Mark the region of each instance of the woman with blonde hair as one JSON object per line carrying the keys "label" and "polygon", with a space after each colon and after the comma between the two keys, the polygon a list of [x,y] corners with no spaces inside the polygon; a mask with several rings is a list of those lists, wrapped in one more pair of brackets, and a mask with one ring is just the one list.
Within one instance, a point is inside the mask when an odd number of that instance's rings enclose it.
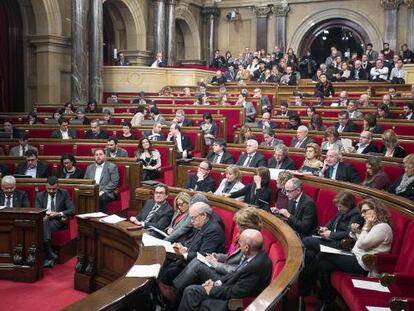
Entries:
{"label": "woman with blonde hair", "polygon": [[386,173],[382,170],[381,159],[375,156],[371,156],[366,159],[366,177],[364,181],[363,180],[363,185],[376,189],[383,190],[387,190],[390,184],[390,181]]}
{"label": "woman with blonde hair", "polygon": [[240,129],[237,143],[241,144],[245,144],[249,139],[255,139],[255,137],[250,126],[246,125],[243,125]]}
{"label": "woman with blonde hair", "polygon": [[410,154],[404,158],[403,162],[404,166],[404,174],[399,177],[389,188],[389,192],[406,198],[414,201],[414,154]]}
{"label": "woman with blonde hair", "polygon": [[173,216],[170,225],[164,231],[169,235],[163,239],[170,242],[175,242],[180,241],[186,238],[192,231],[193,227],[189,217],[188,212],[190,204],[191,196],[186,192],[179,192],[175,198],[174,201],[175,212]]}
{"label": "woman with blonde hair", "polygon": [[315,143],[310,143],[306,145],[305,150],[305,159],[300,169],[301,170],[306,172],[310,172],[313,174],[317,175],[323,166],[323,162],[320,160],[321,154],[320,146]]}
{"label": "woman with blonde hair", "polygon": [[400,146],[398,142],[398,138],[394,131],[392,129],[388,129],[382,134],[382,138],[383,146],[380,151],[380,153],[383,153],[385,157],[394,157],[401,158],[405,157],[406,153],[406,151]]}
{"label": "woman with blonde hair", "polygon": [[[214,194],[221,195],[222,195],[235,192],[243,188],[244,188],[244,184],[240,181],[241,173],[240,175],[240,170],[237,165],[230,165],[226,168],[225,172],[226,178],[223,179]],[[240,197],[236,199],[239,200],[243,201],[244,197],[244,196]]]}

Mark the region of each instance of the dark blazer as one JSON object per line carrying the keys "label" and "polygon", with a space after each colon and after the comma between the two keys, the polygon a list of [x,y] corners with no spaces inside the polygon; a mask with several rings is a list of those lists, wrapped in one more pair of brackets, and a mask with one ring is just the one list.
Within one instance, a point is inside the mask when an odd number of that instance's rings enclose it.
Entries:
{"label": "dark blazer", "polygon": [[[349,120],[345,126],[343,132],[358,132],[358,129],[356,125],[350,120]],[[340,125],[337,121],[334,125],[335,128],[338,129]]]}
{"label": "dark blazer", "polygon": [[[38,161],[37,166],[36,174],[36,178],[46,178],[50,176],[51,176],[51,172],[49,166],[45,163],[41,161]],[[25,162],[23,162],[19,164],[16,169],[15,174],[23,175],[26,173],[27,167],[27,163]]]}
{"label": "dark blazer", "polygon": [[[307,144],[315,142],[314,141],[314,140],[308,137],[306,137],[301,143],[299,147],[300,148],[305,148]],[[290,147],[295,147],[296,143],[297,145],[298,139],[299,138],[294,138],[291,143]]]}
{"label": "dark blazer", "polygon": [[[51,133],[51,138],[60,139],[62,139],[62,134],[60,130],[58,128]],[[71,128],[68,128],[68,136],[73,139],[76,139],[77,137],[77,135],[75,130]]]}
{"label": "dark blazer", "polygon": [[191,120],[186,118],[185,117],[181,125],[179,126],[183,127],[192,126],[193,124]]}
{"label": "dark blazer", "polygon": [[366,80],[368,79],[367,72],[361,67],[356,74],[354,67],[351,71],[350,81],[351,80]]}
{"label": "dark blazer", "polygon": [[[362,153],[363,154],[367,154],[371,152],[375,153],[379,152],[378,151],[376,147],[373,143],[370,143],[369,145],[365,147]],[[355,145],[355,149],[358,150],[358,145]]]}
{"label": "dark blazer", "polygon": [[[406,155],[406,153],[405,149],[398,145],[397,145],[394,150],[393,157],[400,158],[404,158]],[[383,145],[380,151],[380,153],[386,154],[386,149]]]}
{"label": "dark blazer", "polygon": [[220,253],[223,251],[223,247],[225,240],[224,230],[221,225],[217,222],[216,218],[212,216],[204,226],[200,230],[194,229],[190,236],[188,238],[183,244],[187,248],[188,254],[187,258],[187,262],[189,262],[196,257],[198,251],[204,256],[208,253],[214,253],[212,252]]}
{"label": "dark blazer", "polygon": [[[414,201],[414,182],[413,182],[409,184],[404,192],[397,194],[410,200]],[[396,189],[400,184],[402,180],[403,175],[402,175],[389,187],[388,191],[391,193],[396,194]]]}
{"label": "dark blazer", "polygon": [[244,202],[246,203],[255,205],[262,209],[270,212],[270,208],[269,203],[271,199],[272,189],[267,185],[262,185],[262,187],[256,191],[256,183],[251,183],[243,188],[230,194],[230,198],[236,198],[244,196]]}
{"label": "dark blazer", "polygon": [[191,140],[188,136],[181,134],[181,140],[182,148],[183,150],[192,151],[193,149],[193,145]]}
{"label": "dark blazer", "polygon": [[[234,164],[234,158],[232,154],[226,152],[225,151],[220,159],[220,164]],[[206,159],[212,163],[213,163],[213,161],[215,154],[213,151],[209,151],[206,157]]]}
{"label": "dark blazer", "polygon": [[287,222],[301,237],[305,236],[310,235],[314,232],[316,228],[318,223],[317,218],[317,210],[315,202],[309,196],[302,192],[302,194],[298,203],[294,211],[294,202],[290,199],[288,205],[288,210],[291,215],[287,220]]}
{"label": "dark blazer", "polygon": [[93,134],[92,130],[88,130],[85,134],[85,139],[108,139],[109,136],[108,135],[106,131],[100,130],[100,132],[96,135]]}
{"label": "dark blazer", "polygon": [[57,174],[57,177],[60,178],[81,179],[83,179],[84,175],[84,172],[80,169],[77,166],[73,174],[70,174],[69,177],[67,177],[66,170],[65,171],[63,167],[61,168],[60,168]]}
{"label": "dark blazer", "polygon": [[[361,182],[359,174],[357,172],[354,167],[350,164],[345,163],[343,162],[339,162],[336,173],[336,176],[335,180],[342,181],[344,181],[353,183],[358,184]],[[324,177],[328,178],[328,170],[326,170],[324,174]]]}
{"label": "dark blazer", "polygon": [[[296,169],[294,160],[290,158],[287,156],[282,162],[279,168],[279,169],[290,170],[294,170]],[[267,165],[268,168],[276,168],[276,159],[273,157],[269,159]]]}
{"label": "dark blazer", "polygon": [[[269,122],[270,128],[275,129],[279,126],[275,123],[276,122],[271,121]],[[263,122],[264,121],[260,120],[257,125],[257,126],[259,129],[263,129],[265,128],[263,124]]]}
{"label": "dark blazer", "polygon": [[381,134],[383,133],[383,129],[381,127],[375,126],[374,128],[370,129],[370,132],[374,134]]}
{"label": "dark blazer", "polygon": [[[252,158],[250,162],[248,167],[255,167],[266,166],[266,158],[261,154],[257,152],[256,152]],[[244,163],[248,156],[247,153],[242,153],[244,154],[241,154],[236,164],[236,165],[243,166]]]}
{"label": "dark blazer", "polygon": [[[13,207],[29,207],[32,205],[31,204],[25,191],[15,189],[13,193],[13,201],[12,203]],[[0,206],[4,206],[5,204],[5,196],[4,192],[0,190]]]}
{"label": "dark blazer", "polygon": [[[56,212],[61,212],[65,215],[67,216],[74,215],[75,211],[75,208],[70,196],[66,190],[62,189],[57,189],[55,201],[55,206]],[[48,197],[48,193],[45,189],[45,191],[38,192],[36,196],[35,207],[38,208],[46,209],[47,207]]]}
{"label": "dark blazer", "polygon": [[284,117],[288,117],[288,118],[296,113],[292,111],[290,111],[288,110],[286,114],[282,114],[281,110],[280,112],[279,110],[276,115],[279,116]]}
{"label": "dark blazer", "polygon": [[[128,157],[128,152],[124,148],[118,147],[116,149],[115,157]],[[110,152],[108,148],[105,148],[105,153],[107,157],[110,157]]]}
{"label": "dark blazer", "polygon": [[345,214],[338,212],[335,217],[328,222],[325,226],[330,230],[331,230],[330,239],[334,240],[339,241],[348,236],[350,231],[351,225],[353,223],[364,224],[359,210],[356,206],[349,211]]}
{"label": "dark blazer", "polygon": [[154,141],[164,141],[166,139],[164,134],[163,133],[159,133],[159,137],[158,135],[153,136],[153,134],[151,130],[149,131],[145,131],[143,135],[144,136],[148,138],[149,140]]}
{"label": "dark blazer", "polygon": [[[145,224],[145,228],[148,228],[149,226],[153,226],[158,229],[163,231],[167,227],[171,221],[174,211],[173,209],[167,201],[164,201],[160,208],[153,215]],[[156,203],[152,199],[146,201],[143,207],[137,216],[137,219],[144,222],[148,215]]]}
{"label": "dark blazer", "polygon": [[198,179],[197,175],[193,173],[189,175],[184,184],[184,188],[189,189],[196,190],[194,191],[210,192],[214,192],[215,186],[215,180],[209,175],[204,179],[201,181],[197,181]]}

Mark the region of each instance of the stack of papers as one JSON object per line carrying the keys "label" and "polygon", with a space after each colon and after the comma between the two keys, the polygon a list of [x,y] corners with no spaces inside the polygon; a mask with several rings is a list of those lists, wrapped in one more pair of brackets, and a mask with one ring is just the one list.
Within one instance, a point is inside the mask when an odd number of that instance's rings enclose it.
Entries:
{"label": "stack of papers", "polygon": [[370,311],[391,311],[391,309],[387,307],[380,307],[370,306],[366,306],[367,310]]}
{"label": "stack of papers", "polygon": [[126,277],[137,277],[150,278],[152,277],[157,278],[159,274],[161,268],[161,264],[154,264],[150,265],[134,265],[129,271],[126,275]]}
{"label": "stack of papers", "polygon": [[98,218],[108,216],[108,215],[102,212],[95,212],[91,213],[79,214],[77,216],[80,218],[85,219],[94,218]]}
{"label": "stack of papers", "polygon": [[359,288],[364,289],[376,291],[389,293],[390,292],[388,288],[389,287],[385,287],[378,282],[366,281],[364,280],[352,279],[352,282],[355,288]]}
{"label": "stack of papers", "polygon": [[349,252],[334,248],[326,246],[321,244],[320,247],[320,252],[327,253],[338,254],[342,255],[353,256],[353,253]]}
{"label": "stack of papers", "polygon": [[144,233],[142,237],[142,242],[144,246],[162,246],[165,248],[166,252],[173,253],[175,253],[175,251],[171,243],[167,241],[162,240],[152,236],[146,233]]}
{"label": "stack of papers", "polygon": [[206,257],[201,254],[202,253],[197,252],[197,257],[196,257],[199,261],[203,263],[209,267],[213,266],[210,263],[210,262],[207,261]]}
{"label": "stack of papers", "polygon": [[122,221],[126,220],[126,218],[119,217],[118,215],[114,214],[100,219],[100,222],[111,224],[115,224]]}

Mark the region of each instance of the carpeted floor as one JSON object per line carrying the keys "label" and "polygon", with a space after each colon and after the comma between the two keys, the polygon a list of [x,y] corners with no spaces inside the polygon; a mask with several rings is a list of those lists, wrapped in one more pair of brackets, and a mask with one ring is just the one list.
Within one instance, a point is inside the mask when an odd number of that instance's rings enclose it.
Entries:
{"label": "carpeted floor", "polygon": [[9,281],[0,281],[0,310],[5,311],[23,311],[27,310],[34,311],[48,311],[59,310],[68,305],[88,295],[79,291],[74,290],[73,285],[74,271],[74,267],[76,263],[76,257],[63,264],[56,265],[51,269],[44,269],[44,276],[41,280],[34,283],[24,283]]}

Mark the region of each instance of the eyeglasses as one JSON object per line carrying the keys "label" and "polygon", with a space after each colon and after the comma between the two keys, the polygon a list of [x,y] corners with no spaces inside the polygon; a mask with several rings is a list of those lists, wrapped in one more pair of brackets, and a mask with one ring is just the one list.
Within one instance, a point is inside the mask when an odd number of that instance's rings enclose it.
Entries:
{"label": "eyeglasses", "polygon": [[371,209],[361,209],[361,214],[363,214],[370,210]]}
{"label": "eyeglasses", "polygon": [[291,193],[297,190],[299,188],[296,188],[291,190],[285,189],[285,191],[284,189],[285,193]]}
{"label": "eyeglasses", "polygon": [[201,166],[198,167],[198,168],[204,171],[208,171],[210,169],[206,168],[205,168]]}
{"label": "eyeglasses", "polygon": [[177,206],[180,206],[178,207],[183,206],[188,203],[184,202],[177,202]]}
{"label": "eyeglasses", "polygon": [[167,194],[163,191],[156,191],[153,193],[160,195],[164,195]]}
{"label": "eyeglasses", "polygon": [[190,216],[190,221],[193,221],[197,219],[201,214],[198,214],[194,216]]}

